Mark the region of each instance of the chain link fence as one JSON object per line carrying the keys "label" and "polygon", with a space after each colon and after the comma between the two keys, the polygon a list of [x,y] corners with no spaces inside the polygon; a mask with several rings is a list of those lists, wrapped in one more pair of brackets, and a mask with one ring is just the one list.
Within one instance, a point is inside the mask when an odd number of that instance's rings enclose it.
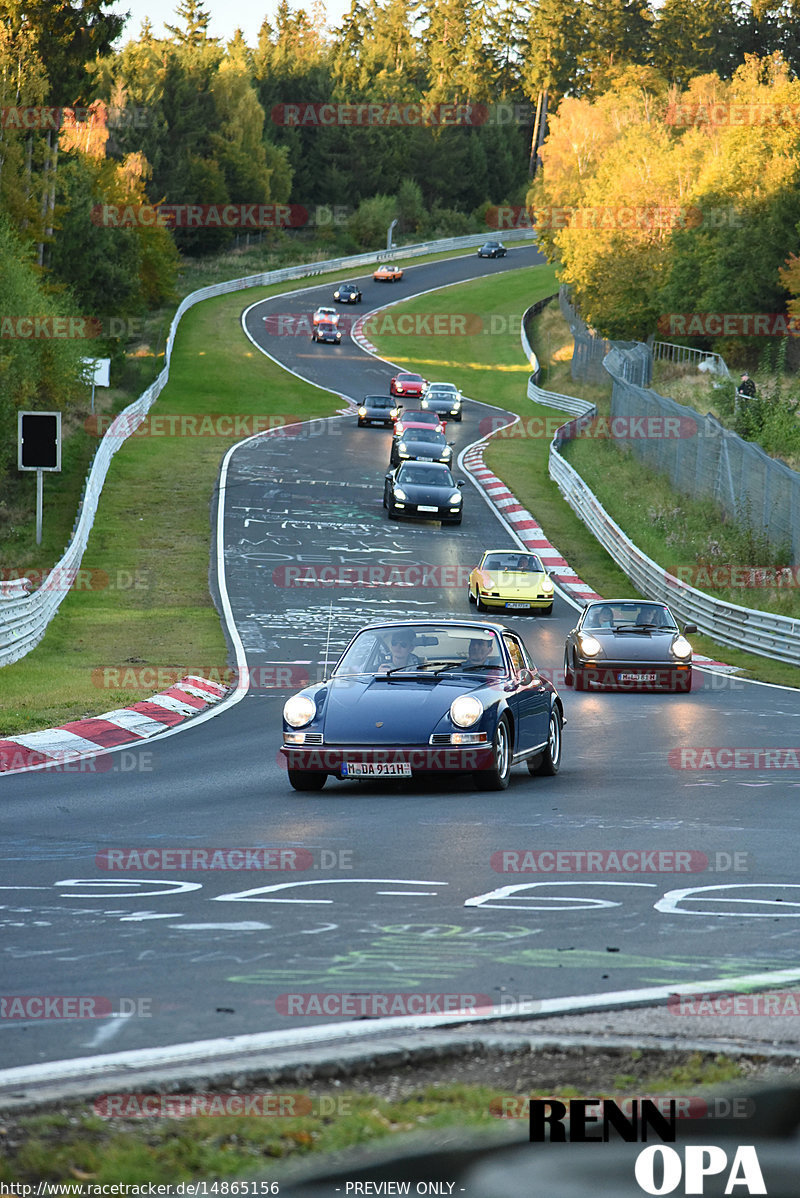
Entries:
{"label": "chain link fence", "polygon": [[571,371],[573,380],[603,385],[607,385],[608,379],[604,367],[604,359],[613,346],[628,348],[631,356],[625,360],[625,369],[631,382],[641,386],[649,386],[652,376],[652,354],[647,346],[637,342],[612,342],[599,337],[589,329],[569,300],[567,288],[562,284],[559,294],[559,302],[562,314],[569,325],[574,343]]}
{"label": "chain link fence", "polygon": [[[562,286],[559,303],[575,340],[571,377],[589,382],[613,380],[610,431],[618,445],[627,447],[643,464],[668,476],[675,490],[693,497],[714,499],[727,519],[749,528],[794,564],[800,563],[800,474],[722,425],[713,415],[701,415],[692,408],[650,390],[653,357],[649,346],[636,342],[608,342],[594,336],[576,312]],[[641,430],[662,430],[660,434],[644,435]],[[597,375],[598,358],[604,375],[602,380]]]}

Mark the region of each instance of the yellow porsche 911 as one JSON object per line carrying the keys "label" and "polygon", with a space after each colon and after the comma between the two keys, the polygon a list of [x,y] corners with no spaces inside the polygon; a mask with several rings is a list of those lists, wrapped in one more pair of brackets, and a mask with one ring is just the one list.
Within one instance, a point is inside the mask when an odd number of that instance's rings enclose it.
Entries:
{"label": "yellow porsche 911", "polygon": [[486,551],[478,566],[469,575],[468,601],[475,603],[480,611],[498,608],[509,610],[535,610],[549,616],[553,606],[554,585],[537,555],[522,551]]}

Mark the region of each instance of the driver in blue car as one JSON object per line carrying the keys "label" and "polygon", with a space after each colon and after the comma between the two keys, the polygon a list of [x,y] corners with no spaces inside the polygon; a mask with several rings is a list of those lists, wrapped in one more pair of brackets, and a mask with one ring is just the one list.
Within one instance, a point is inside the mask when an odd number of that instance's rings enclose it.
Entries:
{"label": "driver in blue car", "polygon": [[409,630],[399,629],[392,633],[389,642],[389,648],[390,658],[380,666],[380,672],[386,672],[393,669],[414,668],[421,664],[419,657],[412,651],[414,643],[414,634]]}

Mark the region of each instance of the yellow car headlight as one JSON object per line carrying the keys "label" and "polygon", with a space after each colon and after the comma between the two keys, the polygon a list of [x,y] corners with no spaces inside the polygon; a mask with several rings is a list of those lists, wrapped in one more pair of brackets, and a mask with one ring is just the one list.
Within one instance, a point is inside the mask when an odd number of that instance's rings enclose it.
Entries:
{"label": "yellow car headlight", "polygon": [[316,714],[316,704],[309,696],[300,694],[292,697],[285,703],[283,711],[283,718],[291,727],[298,728],[310,722]]}

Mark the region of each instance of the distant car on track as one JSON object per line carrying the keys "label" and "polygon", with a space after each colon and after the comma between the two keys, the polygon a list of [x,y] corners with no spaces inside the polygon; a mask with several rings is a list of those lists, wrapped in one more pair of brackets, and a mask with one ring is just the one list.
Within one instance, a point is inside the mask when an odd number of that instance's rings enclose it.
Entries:
{"label": "distant car on track", "polygon": [[412,461],[400,465],[386,474],[383,503],[391,520],[403,517],[420,517],[424,519],[439,519],[444,523],[461,524],[463,504],[461,489],[465,484],[463,480],[455,481],[449,468],[442,464]]}
{"label": "distant car on track", "polygon": [[442,462],[448,465],[452,462],[453,450],[444,435],[429,425],[419,425],[409,424],[401,435],[393,438],[390,456],[390,465],[395,466],[407,460]]}
{"label": "distant car on track", "polygon": [[421,402],[421,408],[434,411],[439,415],[450,418],[460,422],[462,418],[462,393],[453,383],[431,382],[426,387]]}
{"label": "distant car on track", "polygon": [[403,276],[403,268],[392,264],[381,264],[373,273],[373,281],[394,282],[402,280]]}
{"label": "distant car on track", "polygon": [[298,791],[320,791],[329,776],[345,780],[400,779],[444,773],[470,775],[480,791],[506,790],[513,765],[525,764],[531,775],[556,775],[561,764],[563,708],[556,688],[539,674],[521,638],[500,624],[445,620],[384,623],[365,627],[353,638],[327,679],[289,698],[283,708],[283,753],[291,786]]}
{"label": "distant car on track", "polygon": [[543,615],[550,615],[553,605],[554,585],[537,554],[525,551],[509,550],[492,550],[484,553],[480,563],[469,575],[468,594],[469,602],[476,603],[479,611],[495,608],[514,610],[540,611]]}
{"label": "distant car on track", "polygon": [[368,425],[377,424],[392,427],[401,412],[395,400],[391,397],[380,395],[369,395],[364,398],[358,408],[358,426],[363,427]]}
{"label": "distant car on track", "polygon": [[567,635],[564,653],[565,683],[583,691],[595,686],[628,689],[690,691],[692,683],[692,647],[685,635],[698,631],[694,624],[686,624],[682,633],[668,605],[647,600],[600,600],[587,604],[574,628]]}
{"label": "distant car on track", "polygon": [[318,307],[314,312],[312,318],[312,324],[315,326],[322,322],[328,322],[338,326],[340,315],[335,308],[325,307]]}
{"label": "distant car on track", "polygon": [[495,240],[488,240],[484,245],[479,248],[477,256],[482,257],[493,258],[506,257],[507,250],[503,243]]}
{"label": "distant car on track", "polygon": [[341,333],[336,324],[329,321],[320,321],[313,329],[311,336],[312,341],[339,344],[341,341]]}
{"label": "distant car on track", "polygon": [[340,283],[333,294],[333,298],[336,302],[343,303],[360,303],[362,299],[362,295],[361,291],[356,284],[350,283]]}
{"label": "distant car on track", "polygon": [[426,380],[419,373],[405,372],[400,372],[390,380],[390,395],[407,398],[421,398],[426,386]]}

